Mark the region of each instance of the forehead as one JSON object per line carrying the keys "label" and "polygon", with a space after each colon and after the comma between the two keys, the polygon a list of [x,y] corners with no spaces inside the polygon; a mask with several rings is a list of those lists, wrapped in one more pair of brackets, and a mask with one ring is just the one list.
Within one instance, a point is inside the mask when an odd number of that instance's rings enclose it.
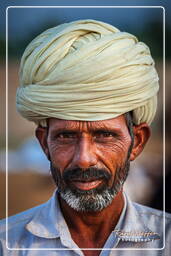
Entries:
{"label": "forehead", "polygon": [[123,130],[127,127],[126,122],[125,116],[123,115],[118,116],[118,117],[106,120],[92,121],[85,121],[69,120],[65,120],[54,118],[50,118],[48,119],[49,129],[52,130],[63,130],[67,129],[72,130],[77,130],[81,131],[105,129],[114,129]]}

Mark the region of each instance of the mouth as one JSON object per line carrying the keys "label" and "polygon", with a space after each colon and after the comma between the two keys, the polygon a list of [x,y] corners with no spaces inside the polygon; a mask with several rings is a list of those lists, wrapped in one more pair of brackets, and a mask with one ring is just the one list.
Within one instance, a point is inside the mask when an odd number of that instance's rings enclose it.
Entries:
{"label": "mouth", "polygon": [[85,191],[93,189],[97,187],[102,183],[102,179],[98,179],[94,180],[72,180],[71,183],[73,185],[77,188],[81,190],[84,190]]}

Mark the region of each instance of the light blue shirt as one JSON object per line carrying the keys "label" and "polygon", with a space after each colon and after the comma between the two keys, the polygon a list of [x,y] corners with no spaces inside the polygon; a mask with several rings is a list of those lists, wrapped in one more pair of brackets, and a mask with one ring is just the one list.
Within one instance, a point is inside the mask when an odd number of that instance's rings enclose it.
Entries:
{"label": "light blue shirt", "polygon": [[[49,201],[44,204],[8,218],[8,242],[6,239],[6,229],[5,220],[0,221],[0,256],[52,256],[84,256],[83,252],[72,239],[68,228],[60,208],[58,200],[57,192],[55,192]],[[100,254],[100,256],[147,256],[171,256],[171,214],[166,214],[166,223],[163,222],[163,212],[131,202],[129,198],[125,195],[125,205],[117,225],[108,238]],[[164,247],[164,240],[163,225],[166,229],[166,240],[165,249],[161,249]],[[6,248],[6,241],[9,248]]]}

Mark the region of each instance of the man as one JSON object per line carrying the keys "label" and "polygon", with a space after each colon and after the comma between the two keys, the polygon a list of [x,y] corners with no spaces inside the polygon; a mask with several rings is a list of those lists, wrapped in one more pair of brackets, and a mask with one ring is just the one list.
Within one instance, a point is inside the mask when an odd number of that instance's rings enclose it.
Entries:
{"label": "man", "polygon": [[17,92],[17,108],[23,117],[37,124],[36,135],[44,152],[49,160],[53,178],[57,186],[57,190],[48,202],[18,215],[8,218],[8,251],[5,244],[5,228],[2,224],[1,239],[1,255],[69,255],[101,256],[112,255],[170,255],[169,247],[171,242],[171,216],[167,213],[166,224],[166,242],[164,238],[164,231],[163,212],[140,205],[131,202],[123,191],[123,185],[128,173],[130,164],[142,151],[150,135],[150,130],[149,126],[153,119],[156,111],[156,96],[158,89],[158,78],[150,52],[147,46],[136,39],[133,35],[123,32],[108,24],[93,20],[80,20],[58,26],[47,30],[32,41],[26,49],[21,60],[20,77],[20,86]]}

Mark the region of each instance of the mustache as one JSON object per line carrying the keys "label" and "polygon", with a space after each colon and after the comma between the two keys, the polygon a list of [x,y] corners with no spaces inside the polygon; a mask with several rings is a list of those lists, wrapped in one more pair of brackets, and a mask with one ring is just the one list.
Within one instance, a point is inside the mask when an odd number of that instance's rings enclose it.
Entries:
{"label": "mustache", "polygon": [[93,167],[91,167],[86,169],[78,168],[73,168],[65,169],[62,176],[65,181],[76,180],[76,179],[81,180],[87,181],[91,179],[102,179],[109,180],[111,178],[111,174],[107,171],[105,169]]}

